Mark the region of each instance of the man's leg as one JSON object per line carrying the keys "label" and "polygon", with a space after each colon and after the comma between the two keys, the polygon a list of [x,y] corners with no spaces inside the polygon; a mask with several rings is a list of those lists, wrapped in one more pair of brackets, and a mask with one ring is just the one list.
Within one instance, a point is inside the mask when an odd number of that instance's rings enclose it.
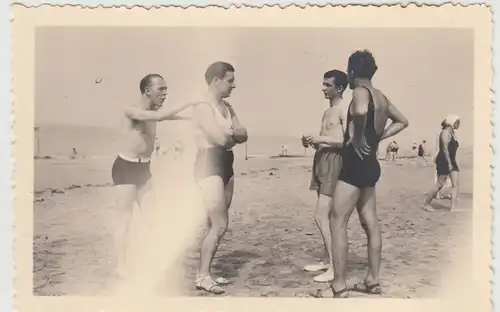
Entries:
{"label": "man's leg", "polygon": [[130,239],[130,230],[134,205],[137,199],[137,190],[135,185],[116,185],[115,187],[117,199],[117,205],[113,220],[113,229],[114,243],[117,265],[117,272],[120,277],[126,277],[128,273],[128,243]]}
{"label": "man's leg", "polygon": [[330,196],[319,193],[316,208],[314,215],[316,224],[322,236],[325,247],[327,253],[328,259],[327,263],[329,264],[327,271],[313,278],[314,281],[319,282],[327,282],[333,280],[333,266],[331,250],[332,239],[332,235],[330,229],[330,219],[329,219],[332,202],[332,197]]}
{"label": "man's leg", "polygon": [[334,278],[332,282],[332,288],[337,292],[344,290],[346,288],[347,272],[346,267],[348,251],[348,246],[347,229],[348,221],[355,207],[359,197],[360,191],[357,187],[350,185],[342,181],[338,181],[334,193],[332,206],[330,216],[330,227],[332,238],[332,254],[334,273]]}
{"label": "man's leg", "polygon": [[355,286],[357,290],[373,293],[380,293],[381,291],[379,284],[379,272],[381,259],[382,241],[381,233],[376,212],[376,187],[361,188],[359,199],[356,205],[361,225],[367,235],[368,243],[368,271],[364,282]]}
{"label": "man's leg", "polygon": [[222,178],[218,176],[211,176],[200,181],[200,187],[203,200],[209,219],[209,229],[207,234],[201,245],[200,262],[197,278],[198,280],[203,279],[200,283],[203,282],[200,286],[207,290],[211,289],[217,293],[221,293],[221,288],[213,285],[214,282],[211,276],[210,270],[212,261],[218,246],[222,237],[226,231],[228,226],[228,207],[226,201],[226,192]]}

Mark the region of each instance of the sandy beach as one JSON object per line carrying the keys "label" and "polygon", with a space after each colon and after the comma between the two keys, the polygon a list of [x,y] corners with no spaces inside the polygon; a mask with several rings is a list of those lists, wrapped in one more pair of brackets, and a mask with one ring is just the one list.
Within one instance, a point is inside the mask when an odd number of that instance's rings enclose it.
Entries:
{"label": "sandy beach", "polygon": [[[225,288],[228,296],[265,297],[302,297],[315,290],[326,286],[312,281],[313,274],[302,271],[304,265],[318,260],[323,252],[322,241],[313,220],[316,195],[309,190],[312,157],[268,158],[238,159],[235,165],[236,177],[235,193],[230,214],[230,225],[214,261],[214,273],[228,278],[233,283]],[[113,253],[109,222],[115,205],[111,185],[110,168],[113,158],[77,160],[36,160],[34,208],[34,295],[68,295],[89,296],[103,294],[113,282]],[[382,227],[383,245],[381,280],[385,297],[398,298],[420,298],[435,297],[440,289],[441,273],[453,260],[453,253],[457,247],[466,248],[471,228],[472,214],[472,153],[461,153],[459,161],[461,172],[461,197],[458,211],[449,212],[449,200],[435,201],[434,206],[439,211],[431,213],[419,209],[425,194],[433,182],[434,166],[419,163],[414,159],[401,159],[394,162],[382,161],[382,176],[379,184],[377,198],[379,219]],[[365,276],[366,240],[355,212],[349,224],[349,249],[348,274],[352,282]],[[198,256],[198,248],[196,240],[169,271],[182,269],[183,278],[180,286],[183,294],[188,296],[207,295],[193,288]],[[156,160],[156,180],[160,175],[179,174],[176,179],[182,179],[182,174],[173,170],[175,163],[167,155]],[[182,215],[183,206],[165,208],[172,219]],[[168,248],[168,240],[158,242],[159,248]]]}

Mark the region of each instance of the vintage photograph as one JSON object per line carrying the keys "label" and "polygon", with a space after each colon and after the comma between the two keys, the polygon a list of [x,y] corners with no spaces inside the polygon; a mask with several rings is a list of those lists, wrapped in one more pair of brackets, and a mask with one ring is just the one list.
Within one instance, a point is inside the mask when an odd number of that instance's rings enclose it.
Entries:
{"label": "vintage photograph", "polygon": [[[478,103],[477,52],[478,37],[473,27],[368,27],[297,26],[179,25],[172,27],[161,25],[42,25],[33,28],[33,69],[32,156],[32,295],[36,296],[123,296],[289,298],[374,298],[421,299],[441,298],[450,271],[462,263],[463,288],[473,276],[474,224],[477,203],[477,165],[487,166],[490,155],[478,154],[490,141],[477,142],[477,123],[489,123],[490,102]],[[487,95],[488,81],[479,90]],[[481,183],[489,187],[489,173]]]}

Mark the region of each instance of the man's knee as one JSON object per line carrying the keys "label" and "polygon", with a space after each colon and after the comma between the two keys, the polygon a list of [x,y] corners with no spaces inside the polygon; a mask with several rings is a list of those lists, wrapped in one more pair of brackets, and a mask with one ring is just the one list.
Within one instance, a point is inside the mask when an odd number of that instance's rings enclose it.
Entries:
{"label": "man's knee", "polygon": [[212,224],[212,229],[216,232],[218,237],[222,237],[227,231],[228,227],[228,222],[220,221],[219,222],[213,223]]}

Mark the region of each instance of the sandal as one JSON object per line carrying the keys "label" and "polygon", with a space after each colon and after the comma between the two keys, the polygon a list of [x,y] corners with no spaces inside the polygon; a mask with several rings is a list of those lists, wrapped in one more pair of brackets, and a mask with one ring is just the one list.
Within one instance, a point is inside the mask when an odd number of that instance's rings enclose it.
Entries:
{"label": "sandal", "polygon": [[[314,293],[310,293],[311,296],[315,298],[348,298],[350,289],[349,288],[345,288],[339,291],[337,291],[332,287],[330,287],[326,289],[319,289]],[[330,293],[329,289],[330,290],[332,291]],[[325,295],[328,294],[327,296]]]}
{"label": "sandal", "polygon": [[[219,295],[225,293],[224,289],[216,282],[210,277],[212,276],[205,276],[207,277],[200,278],[196,280],[196,289],[199,290],[203,290],[210,293]],[[205,283],[203,282],[209,279],[210,283],[211,284]]]}
{"label": "sandal", "polygon": [[382,294],[381,287],[382,286],[378,283],[377,283],[370,285],[365,281],[354,285],[352,289],[354,291],[367,294],[379,295]]}

